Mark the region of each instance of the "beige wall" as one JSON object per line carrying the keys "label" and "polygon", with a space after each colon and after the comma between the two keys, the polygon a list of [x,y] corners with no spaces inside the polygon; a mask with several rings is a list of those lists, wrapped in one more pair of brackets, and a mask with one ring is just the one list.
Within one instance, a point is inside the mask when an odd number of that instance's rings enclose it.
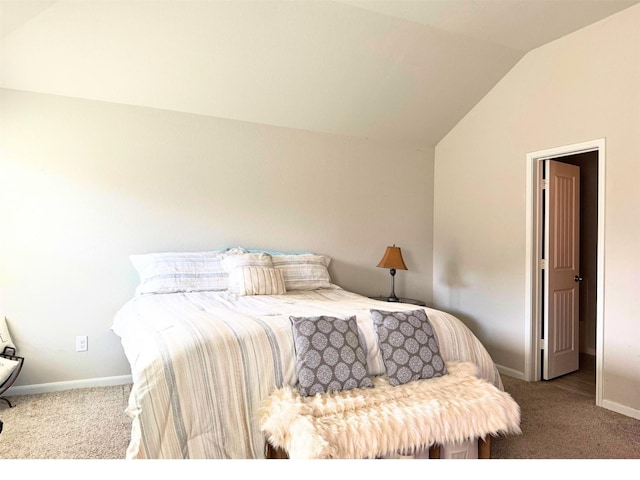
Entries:
{"label": "beige wall", "polygon": [[634,415],[640,415],[640,304],[638,292],[640,287],[640,188],[640,6],[636,6],[529,53],[436,147],[434,205],[434,301],[436,306],[459,314],[486,345],[497,363],[514,373],[524,374],[525,329],[526,153],[603,138],[606,142],[603,394],[607,405]]}
{"label": "beige wall", "polygon": [[[376,267],[388,244],[401,246],[409,271],[397,273],[396,294],[431,300],[433,152],[359,139],[259,125],[186,114],[4,89],[1,96],[2,132],[0,159],[0,314],[7,316],[12,335],[27,362],[16,386],[123,376],[130,373],[117,337],[109,330],[114,313],[133,293],[138,278],[128,260],[128,254],[172,250],[201,250],[240,245],[251,248],[316,251],[333,257],[330,271],[336,284],[370,296],[390,293],[390,272]],[[89,352],[75,353],[75,336],[89,335]]]}

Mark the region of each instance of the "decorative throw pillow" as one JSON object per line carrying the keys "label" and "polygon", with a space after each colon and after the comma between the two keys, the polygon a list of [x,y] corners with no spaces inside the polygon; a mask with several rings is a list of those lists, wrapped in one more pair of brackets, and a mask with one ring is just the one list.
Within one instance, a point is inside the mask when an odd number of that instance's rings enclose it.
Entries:
{"label": "decorative throw pillow", "polygon": [[15,345],[13,342],[8,329],[6,318],[3,317],[0,321],[0,354],[4,353],[5,347],[9,347],[15,350]]}
{"label": "decorative throw pillow", "polygon": [[235,268],[229,275],[229,281],[228,290],[232,293],[242,296],[247,295],[282,295],[286,293],[284,278],[282,271],[274,268],[253,266],[241,266]]}
{"label": "decorative throw pillow", "polygon": [[380,349],[390,385],[396,386],[420,379],[427,379],[447,374],[447,370],[443,359],[441,355],[436,335],[425,311],[421,309],[403,312],[393,312],[371,309],[374,326],[378,335]]}
{"label": "decorative throw pillow", "polygon": [[229,249],[207,252],[168,252],[133,255],[129,257],[140,278],[140,282],[136,290],[136,295],[159,293],[166,293],[200,291],[218,291],[227,289],[228,275],[222,265],[222,261]]}
{"label": "decorative throw pillow", "polygon": [[19,361],[10,359],[4,357],[0,357],[0,386],[2,386],[7,379],[8,379],[19,364]]}
{"label": "decorative throw pillow", "polygon": [[317,393],[345,390],[363,387],[372,387],[373,383],[368,376],[365,354],[360,344],[357,324],[355,316],[344,319],[327,316],[307,317],[297,317],[291,316],[292,327],[296,356],[296,363],[298,375],[298,383],[297,388],[302,396],[311,396]]}
{"label": "decorative throw pillow", "polygon": [[331,261],[330,257],[322,255],[310,254],[296,254],[292,255],[276,255],[272,257],[273,266],[283,270],[287,290],[314,290],[322,288],[332,288],[331,279],[328,271],[328,267]]}

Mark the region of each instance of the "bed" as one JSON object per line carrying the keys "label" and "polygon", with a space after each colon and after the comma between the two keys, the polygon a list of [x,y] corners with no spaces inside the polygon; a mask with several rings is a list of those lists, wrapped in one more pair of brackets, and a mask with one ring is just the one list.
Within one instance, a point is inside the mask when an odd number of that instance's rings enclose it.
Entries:
{"label": "bed", "polygon": [[126,413],[133,419],[127,458],[259,459],[265,457],[265,438],[258,425],[258,411],[263,400],[282,385],[297,385],[297,358],[290,317],[306,318],[323,315],[339,318],[355,317],[360,344],[366,358],[367,374],[372,377],[386,374],[371,310],[400,312],[424,309],[435,332],[444,361],[470,361],[478,367],[479,376],[503,389],[500,375],[488,352],[468,328],[455,316],[432,308],[375,300],[344,289],[332,282],[328,269],[331,258],[311,253],[268,252],[235,248],[206,252],[133,255],[131,260],[141,279],[134,296],[116,313],[111,330],[119,336],[131,369],[133,384]]}

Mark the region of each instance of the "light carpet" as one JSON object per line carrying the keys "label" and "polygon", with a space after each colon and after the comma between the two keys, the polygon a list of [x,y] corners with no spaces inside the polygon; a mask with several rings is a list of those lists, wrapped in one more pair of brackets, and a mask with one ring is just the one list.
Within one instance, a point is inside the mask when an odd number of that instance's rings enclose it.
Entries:
{"label": "light carpet", "polygon": [[8,397],[14,406],[10,409],[5,401],[0,401],[0,419],[4,424],[3,431],[0,435],[0,459],[115,459],[124,458],[130,437],[131,419],[124,413],[131,388],[129,384],[121,386],[86,388],[40,394]]}
{"label": "light carpet", "polygon": [[[4,430],[0,435],[0,459],[123,459],[130,437],[131,422],[124,412],[130,391],[129,385],[121,386],[81,389],[33,395],[10,397],[14,407],[9,409],[5,402],[0,402],[0,418],[4,423]],[[522,434],[494,439],[492,443],[492,459],[640,459],[640,421],[596,406],[594,398],[564,390],[548,382],[525,382],[503,375],[504,388],[520,404]]]}

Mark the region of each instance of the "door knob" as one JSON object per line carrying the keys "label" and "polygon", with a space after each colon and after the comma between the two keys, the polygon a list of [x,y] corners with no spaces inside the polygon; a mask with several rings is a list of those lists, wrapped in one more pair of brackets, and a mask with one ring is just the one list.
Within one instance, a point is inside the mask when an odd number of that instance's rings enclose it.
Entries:
{"label": "door knob", "polygon": [[583,278],[577,275],[574,276],[574,281],[577,282],[579,282],[583,280]]}

